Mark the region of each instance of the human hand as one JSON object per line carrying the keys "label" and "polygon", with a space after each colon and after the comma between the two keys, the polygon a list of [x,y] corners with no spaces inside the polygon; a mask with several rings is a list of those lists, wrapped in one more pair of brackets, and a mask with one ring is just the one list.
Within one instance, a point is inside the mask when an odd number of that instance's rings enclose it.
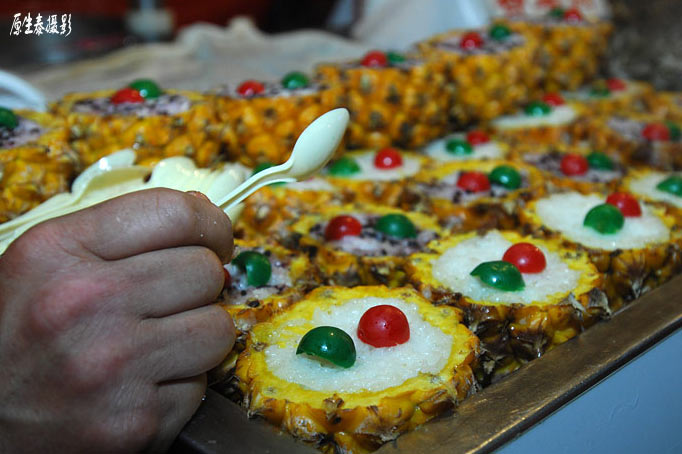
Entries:
{"label": "human hand", "polygon": [[231,258],[233,244],[230,220],[219,208],[198,196],[166,189],[152,189],[122,196],[93,207],[40,224],[19,237],[0,258],[0,434],[0,452],[115,452],[158,451],[166,449],[199,405],[206,386],[205,372],[219,363],[228,353],[234,341],[234,326],[225,310],[210,304],[217,297],[224,284],[222,262]]}

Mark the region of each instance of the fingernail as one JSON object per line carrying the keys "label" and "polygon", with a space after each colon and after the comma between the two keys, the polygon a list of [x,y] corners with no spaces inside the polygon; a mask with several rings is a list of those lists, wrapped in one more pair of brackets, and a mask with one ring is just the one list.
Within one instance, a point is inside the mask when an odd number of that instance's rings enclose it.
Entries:
{"label": "fingernail", "polygon": [[191,191],[186,191],[186,193],[193,196],[210,202],[210,200],[206,195],[201,192],[193,190],[189,190]]}

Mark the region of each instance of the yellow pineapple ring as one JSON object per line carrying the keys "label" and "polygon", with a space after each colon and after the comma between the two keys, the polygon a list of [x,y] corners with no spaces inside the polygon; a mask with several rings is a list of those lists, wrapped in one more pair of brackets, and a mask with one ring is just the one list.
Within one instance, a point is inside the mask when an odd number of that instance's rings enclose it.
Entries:
{"label": "yellow pineapple ring", "polygon": [[360,166],[360,172],[347,176],[335,176],[328,172],[325,176],[330,183],[338,188],[342,192],[344,201],[348,202],[371,203],[397,206],[402,198],[405,186],[405,182],[412,178],[429,163],[430,159],[418,153],[403,151],[399,151],[403,161],[403,165],[397,168],[381,170],[374,167],[374,157],[379,150],[348,152],[344,154],[343,159],[352,159]]}
{"label": "yellow pineapple ring", "polygon": [[[405,279],[405,274],[402,267],[407,255],[392,255],[388,254],[362,255],[357,252],[346,252],[343,241],[354,241],[354,239],[331,243],[324,238],[324,228],[331,219],[340,215],[351,215],[366,223],[371,219],[390,214],[401,214],[407,217],[417,229],[418,238],[423,238],[419,244],[428,242],[430,238],[439,236],[442,232],[436,220],[429,216],[420,213],[408,212],[386,206],[355,204],[339,206],[321,206],[318,213],[313,213],[303,216],[291,226],[292,235],[283,240],[286,245],[294,249],[308,251],[328,283],[351,286],[356,285],[382,284],[392,287],[402,285]],[[391,241],[376,239],[376,248],[381,249],[383,243]],[[319,230],[316,234],[312,234],[313,229]],[[409,240],[398,240],[404,242]]]}
{"label": "yellow pineapple ring", "polygon": [[417,148],[446,133],[448,126],[447,112],[451,101],[453,88],[442,71],[439,71],[418,55],[407,55],[404,62],[394,64],[389,62],[386,67],[365,67],[357,60],[340,63],[324,63],[316,66],[316,78],[323,83],[340,88],[344,94],[343,101],[340,105],[349,109],[351,116],[345,144],[349,149],[364,148],[379,148],[393,145],[406,148]]}
{"label": "yellow pineapple ring", "polygon": [[[417,45],[420,51],[429,57],[436,71],[446,74],[454,84],[456,89],[450,109],[450,116],[458,123],[465,124],[478,120],[486,121],[513,111],[527,102],[540,81],[541,70],[532,63],[538,45],[536,37],[530,32],[523,30],[515,33],[522,36],[521,43],[502,52],[494,53],[465,54],[458,51],[449,51],[442,44],[446,42],[457,42],[467,31],[456,30],[437,35]],[[487,29],[474,30],[487,40]]]}
{"label": "yellow pineapple ring", "polygon": [[[520,214],[522,229],[535,235],[560,239],[567,248],[586,252],[599,271],[605,278],[605,291],[608,297],[610,308],[614,311],[665,282],[679,271],[682,263],[682,230],[673,217],[662,208],[639,202],[644,217],[642,221],[649,224],[630,224],[629,231],[635,232],[632,240],[628,240],[629,236],[615,236],[601,235],[581,226],[586,212],[594,206],[604,202],[605,196],[597,194],[579,194],[569,192],[531,201]],[[565,217],[560,226],[556,225],[559,218],[554,215],[550,226],[538,211],[539,205],[542,212],[552,209],[564,213]],[[573,227],[577,222],[581,227]]]}
{"label": "yellow pineapple ring", "polygon": [[543,69],[543,82],[542,87],[545,91],[574,90],[593,78],[599,70],[602,58],[606,53],[608,45],[608,38],[612,31],[612,25],[605,21],[596,21],[578,25],[565,22],[555,24],[545,23],[540,19],[536,21],[518,22],[512,21],[508,24],[513,30],[526,31],[534,35],[540,44],[538,51],[534,59],[534,64]]}
{"label": "yellow pineapple ring", "polygon": [[[406,264],[408,279],[426,298],[437,304],[454,305],[464,311],[466,324],[479,336],[486,352],[482,361],[484,379],[496,378],[573,337],[608,313],[606,297],[602,291],[603,279],[589,260],[586,254],[562,247],[558,241],[525,237],[515,232],[494,230],[483,234],[472,232],[434,241],[429,246],[429,252],[413,254]],[[546,257],[547,267],[540,274],[522,274],[526,285],[522,292],[505,292],[487,287],[468,274],[480,263],[486,261],[501,260],[507,248],[519,242],[528,242],[540,248]]]}
{"label": "yellow pineapple ring", "polygon": [[321,177],[315,177],[309,181],[305,181],[279,186],[269,186],[262,188],[247,198],[244,203],[244,210],[236,226],[237,235],[246,238],[258,239],[264,234],[277,234],[289,224],[309,212],[313,212],[323,205],[338,204],[342,199],[341,191]]}
{"label": "yellow pineapple ring", "polygon": [[607,194],[616,190],[620,185],[622,180],[629,172],[628,167],[624,166],[619,155],[615,152],[605,153],[613,161],[614,169],[595,169],[589,168],[586,174],[571,176],[565,175],[560,169],[562,157],[568,154],[575,154],[586,157],[595,150],[587,146],[558,143],[557,144],[547,145],[522,144],[514,148],[512,159],[521,161],[538,169],[543,174],[548,193],[566,190],[573,190],[583,193],[599,192]]}
{"label": "yellow pineapple ring", "polygon": [[648,141],[641,134],[647,124],[664,124],[659,118],[650,114],[627,113],[583,118],[576,127],[583,131],[579,134],[584,136],[594,148],[601,150],[610,150],[618,152],[625,163],[643,164],[664,170],[669,170],[682,168],[682,143],[673,140],[663,141]]}
{"label": "yellow pineapple ring", "polygon": [[606,80],[597,80],[586,87],[576,90],[563,93],[566,99],[583,105],[587,114],[596,115],[609,115],[627,113],[643,113],[647,112],[647,101],[654,92],[653,88],[649,83],[630,80],[622,80],[625,85],[625,90],[613,91],[607,94],[595,94],[608,88]]}
{"label": "yellow pineapple ring", "polygon": [[91,99],[108,98],[114,94],[115,90],[104,90],[88,93],[76,93],[67,95],[51,106],[51,111],[65,119],[69,132],[71,145],[81,158],[86,167],[102,157],[124,148],[134,148],[140,165],[152,165],[164,158],[175,156],[189,156],[200,166],[205,167],[217,161],[219,149],[218,139],[214,137],[217,119],[213,108],[205,96],[192,92],[168,90],[164,94],[181,96],[189,100],[190,106],[187,110],[174,115],[152,115],[141,118],[133,113],[126,115],[110,115],[97,113],[76,112],[72,109],[77,102]]}
{"label": "yellow pineapple ring", "polygon": [[[482,228],[497,228],[512,229],[518,224],[517,218],[518,210],[530,199],[544,193],[544,180],[541,173],[531,166],[513,161],[495,160],[472,160],[433,164],[426,167],[405,187],[401,202],[402,209],[424,212],[436,216],[442,224],[457,231],[467,231]],[[487,174],[500,165],[510,166],[517,170],[524,180],[519,188],[515,190],[492,189],[476,197],[469,195],[457,202],[430,192],[438,186],[455,188],[455,176],[465,172],[482,172]],[[501,195],[494,194],[492,190],[499,190]]]}
{"label": "yellow pineapple ring", "polygon": [[28,211],[57,193],[68,191],[71,181],[81,168],[81,163],[68,144],[68,132],[63,121],[49,114],[22,110],[15,112],[20,121],[31,121],[44,130],[36,139],[13,147],[0,149],[0,222],[4,222]]}
{"label": "yellow pineapple ring", "polygon": [[[236,370],[240,388],[244,395],[244,404],[250,416],[260,416],[299,439],[312,444],[326,452],[368,452],[450,409],[475,389],[472,369],[478,350],[478,339],[460,323],[461,315],[456,308],[433,306],[411,289],[402,288],[390,289],[378,286],[349,288],[323,287],[311,292],[307,297],[270,320],[254,327],[249,337],[245,351],[239,357]],[[443,352],[444,365],[436,372],[408,371],[406,379],[392,378],[397,383],[384,388],[373,384],[371,377],[353,385],[341,385],[355,390],[344,392],[337,386],[316,385],[316,389],[282,378],[272,366],[276,354],[286,348],[295,348],[302,336],[311,329],[320,325],[315,321],[336,312],[345,318],[344,323],[355,326],[363,312],[343,316],[343,306],[354,304],[372,306],[376,304],[400,304],[408,317],[415,317],[411,323],[424,324],[441,337],[450,338],[446,345],[431,345],[427,348]],[[382,355],[384,350],[363,345],[356,338],[357,362],[348,370],[326,369],[323,379],[330,379],[329,374],[352,378],[356,371],[367,371],[373,364],[362,364],[366,354]],[[412,333],[412,338],[405,344],[385,349],[395,351],[399,355],[408,344],[421,340]],[[378,378],[386,378],[388,371],[382,370]],[[291,361],[312,361],[308,359],[293,357]]]}
{"label": "yellow pineapple ring", "polygon": [[531,144],[546,145],[558,143],[571,143],[575,141],[574,126],[579,119],[584,115],[584,108],[576,103],[567,103],[559,106],[550,106],[551,110],[549,114],[541,116],[530,116],[522,112],[499,117],[490,122],[490,126],[496,134],[509,143],[512,147]]}

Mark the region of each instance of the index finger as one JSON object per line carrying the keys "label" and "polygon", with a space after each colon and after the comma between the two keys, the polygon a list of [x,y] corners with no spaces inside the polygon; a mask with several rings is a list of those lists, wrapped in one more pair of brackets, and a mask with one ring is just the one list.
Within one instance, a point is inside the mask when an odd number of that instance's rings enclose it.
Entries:
{"label": "index finger", "polygon": [[55,219],[57,226],[67,231],[70,238],[83,248],[106,260],[116,260],[156,250],[185,246],[203,246],[213,250],[223,262],[231,258],[233,244],[231,223],[228,217],[222,210],[205,199],[183,192],[162,188],[155,188],[127,194],[75,213]]}

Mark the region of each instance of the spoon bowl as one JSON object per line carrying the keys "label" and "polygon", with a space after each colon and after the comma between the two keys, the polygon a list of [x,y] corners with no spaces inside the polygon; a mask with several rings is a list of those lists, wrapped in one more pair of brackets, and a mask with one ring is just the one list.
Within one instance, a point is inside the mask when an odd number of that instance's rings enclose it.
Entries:
{"label": "spoon bowl", "polygon": [[264,170],[252,176],[216,203],[216,204],[226,211],[260,188],[273,183],[282,182],[288,183],[307,178],[322,169],[332,157],[342,138],[349,121],[349,112],[344,108],[338,108],[324,114],[312,122],[301,134],[295,144],[290,157],[285,163]]}

